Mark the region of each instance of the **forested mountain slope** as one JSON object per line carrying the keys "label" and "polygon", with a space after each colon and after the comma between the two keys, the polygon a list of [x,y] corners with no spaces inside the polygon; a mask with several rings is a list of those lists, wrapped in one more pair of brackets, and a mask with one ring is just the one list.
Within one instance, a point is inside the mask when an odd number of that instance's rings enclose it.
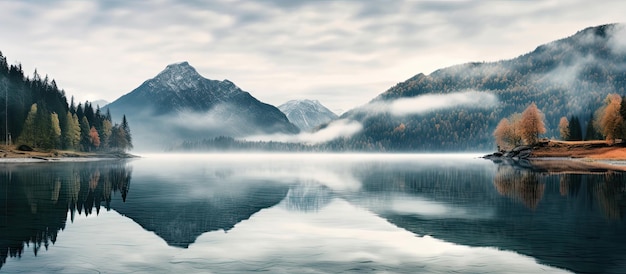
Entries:
{"label": "forested mountain slope", "polygon": [[[561,116],[579,116],[584,128],[590,116],[601,104],[608,93],[625,94],[626,76],[626,27],[620,23],[587,28],[569,37],[540,46],[531,52],[510,60],[484,63],[468,63],[438,70],[428,75],[420,73],[382,93],[368,104],[345,113],[341,118],[356,120],[363,124],[365,130],[349,139],[334,141],[335,146],[350,149],[378,147],[384,150],[395,151],[403,150],[422,151],[428,150],[451,151],[491,150],[495,148],[492,133],[498,121],[514,112],[520,112],[534,101],[543,112],[548,130],[544,137],[558,136],[557,126]],[[468,105],[396,116],[388,112],[373,112],[369,110],[371,105],[392,104],[395,100],[422,96],[428,94],[454,94],[461,92],[470,94],[487,93],[498,97],[495,106]],[[414,108],[425,107],[416,104]]]}

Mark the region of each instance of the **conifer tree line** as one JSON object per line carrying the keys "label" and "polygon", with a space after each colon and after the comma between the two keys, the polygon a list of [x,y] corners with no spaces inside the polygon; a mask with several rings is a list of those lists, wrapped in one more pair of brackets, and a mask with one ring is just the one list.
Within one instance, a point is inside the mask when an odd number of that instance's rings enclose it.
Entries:
{"label": "conifer tree line", "polygon": [[0,132],[3,145],[8,140],[17,145],[25,145],[46,150],[55,149],[63,149],[81,151],[126,151],[132,149],[132,137],[128,122],[124,114],[121,124],[113,123],[110,112],[103,113],[97,105],[95,110],[91,103],[87,102],[75,105],[73,97],[69,106],[64,90],[58,88],[55,80],[46,76],[42,78],[35,69],[32,78],[24,74],[21,64],[9,65],[0,51],[0,101],[2,107],[0,113]]}
{"label": "conifer tree line", "polygon": [[[622,97],[618,94],[613,93],[607,95],[602,106],[593,113],[591,113],[587,123],[584,138],[580,120],[577,116],[565,117],[561,117],[558,124],[558,128],[561,140],[572,141],[606,140],[609,144],[613,144],[618,140],[622,140],[626,139],[626,96]],[[537,107],[535,103],[531,103],[523,113],[514,113],[510,117],[502,119],[498,124],[493,134],[496,139],[496,143],[500,149],[509,149],[521,145],[532,145],[537,143],[540,134],[546,133],[543,113]]]}

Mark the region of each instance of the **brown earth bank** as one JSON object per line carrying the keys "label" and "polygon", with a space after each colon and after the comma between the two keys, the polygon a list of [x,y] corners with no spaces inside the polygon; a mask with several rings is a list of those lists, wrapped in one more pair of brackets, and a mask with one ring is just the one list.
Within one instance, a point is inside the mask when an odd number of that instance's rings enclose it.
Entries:
{"label": "brown earth bank", "polygon": [[530,159],[529,162],[532,167],[531,170],[538,172],[542,172],[550,174],[592,174],[612,172],[626,172],[626,166],[609,162],[583,159],[574,159],[540,158],[538,159]]}
{"label": "brown earth bank", "polygon": [[37,160],[52,161],[65,159],[92,158],[101,158],[106,159],[117,158],[121,159],[126,158],[136,158],[137,156],[124,152],[82,152],[63,150],[51,150],[47,151],[36,149],[31,150],[33,151],[26,151],[20,150],[15,146],[8,146],[2,145],[0,148],[0,161],[15,159],[19,160],[24,159],[22,160],[32,159]]}
{"label": "brown earth bank", "polygon": [[601,160],[619,160],[626,161],[626,143],[620,142],[613,144],[606,141],[564,141],[548,140],[540,143],[532,148],[531,158],[551,158],[555,157],[566,158],[583,158]]}
{"label": "brown earth bank", "polygon": [[622,172],[626,171],[626,143],[620,142],[612,143],[605,141],[566,141],[544,140],[534,146],[524,146],[518,147],[508,152],[507,151],[486,155],[485,158],[490,159],[497,163],[513,165],[540,172],[555,173],[602,173],[610,171],[615,171]]}

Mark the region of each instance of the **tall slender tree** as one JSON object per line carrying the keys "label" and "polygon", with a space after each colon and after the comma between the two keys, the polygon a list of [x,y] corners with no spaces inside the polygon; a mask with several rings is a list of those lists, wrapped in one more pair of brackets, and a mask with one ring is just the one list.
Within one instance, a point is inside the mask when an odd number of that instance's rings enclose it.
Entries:
{"label": "tall slender tree", "polygon": [[603,139],[603,138],[596,128],[598,128],[594,125],[594,121],[595,119],[593,113],[590,113],[588,121],[586,127],[585,135],[585,139],[583,139],[587,141],[590,140],[598,140]]}
{"label": "tall slender tree", "polygon": [[543,113],[539,110],[534,102],[526,108],[522,114],[521,121],[521,132],[522,138],[526,144],[530,145],[534,144],[538,142],[539,135],[546,133],[546,130],[544,122],[544,118]]}
{"label": "tall slender tree", "polygon": [[50,114],[50,120],[51,120],[49,137],[51,140],[53,148],[59,148],[61,143],[61,129],[58,114],[54,112]]}
{"label": "tall slender tree", "polygon": [[81,150],[85,151],[89,151],[91,147],[91,139],[89,135],[90,130],[90,126],[88,121],[86,117],[82,116],[84,117],[80,120],[80,144]]}
{"label": "tall slender tree", "polygon": [[125,145],[124,150],[129,150],[133,148],[132,139],[132,137],[129,125],[125,115],[123,115],[123,117],[121,127],[124,132],[126,144]]}
{"label": "tall slender tree", "polygon": [[100,146],[101,143],[100,140],[98,132],[94,126],[92,126],[89,132],[90,144],[90,149],[97,150]]}
{"label": "tall slender tree", "polygon": [[596,115],[596,121],[595,125],[600,133],[604,136],[607,141],[612,143],[616,139],[621,136],[621,132],[623,120],[622,116],[620,115],[621,99],[620,95],[614,94],[608,94],[604,102],[604,105],[597,110]]}
{"label": "tall slender tree", "polygon": [[64,138],[63,139],[63,147],[67,149],[74,150],[80,149],[79,148],[80,139],[81,135],[80,128],[80,124],[77,117],[75,113],[73,115],[69,110],[66,115],[67,115],[66,122],[66,132],[63,133]]}
{"label": "tall slender tree", "polygon": [[36,132],[35,125],[35,121],[38,109],[37,105],[36,103],[31,105],[30,111],[28,112],[27,117],[22,128],[22,131],[18,138],[18,142],[24,144],[31,146],[35,146],[35,136]]}
{"label": "tall slender tree", "polygon": [[567,140],[568,139],[570,134],[569,129],[569,122],[566,117],[562,117],[559,122],[559,126],[558,126],[561,139],[563,140]]}

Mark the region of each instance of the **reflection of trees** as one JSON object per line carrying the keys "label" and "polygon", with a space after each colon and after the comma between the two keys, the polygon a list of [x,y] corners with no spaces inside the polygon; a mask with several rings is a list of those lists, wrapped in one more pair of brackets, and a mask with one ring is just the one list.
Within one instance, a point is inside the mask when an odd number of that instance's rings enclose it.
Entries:
{"label": "reflection of trees", "polygon": [[559,180],[559,191],[562,196],[577,196],[580,190],[582,181],[582,174],[561,174]]}
{"label": "reflection of trees", "polygon": [[120,192],[124,200],[128,191],[131,177],[131,171],[123,161],[106,162],[66,163],[19,165],[8,165],[0,166],[0,210],[0,269],[8,256],[14,257],[22,255],[25,244],[32,249],[36,256],[42,246],[46,248],[56,241],[58,231],[65,228],[68,210],[73,220],[76,213],[90,215],[94,207],[98,213],[102,203],[108,209],[110,204],[112,192]]}
{"label": "reflection of trees", "polygon": [[626,187],[623,174],[611,173],[604,174],[604,180],[593,185],[593,193],[597,200],[599,206],[607,218],[613,220],[618,220],[622,219],[624,210],[626,207]]}
{"label": "reflection of trees", "polygon": [[520,169],[507,165],[499,165],[494,180],[494,184],[497,190],[500,194],[521,202],[530,209],[535,209],[541,200],[545,190],[545,184],[539,182],[539,174],[528,170]]}
{"label": "reflection of trees", "polygon": [[[615,220],[621,220],[626,210],[626,174],[617,172],[609,172],[601,174],[558,174],[559,192],[563,197],[578,197],[580,193],[585,193],[588,200],[597,205],[608,219]],[[534,209],[538,204],[544,194],[545,184],[539,182],[540,174],[529,170],[517,169],[511,166],[502,165],[498,167],[498,170],[494,180],[494,184],[498,192],[505,196],[514,198],[521,201],[528,207]]]}

